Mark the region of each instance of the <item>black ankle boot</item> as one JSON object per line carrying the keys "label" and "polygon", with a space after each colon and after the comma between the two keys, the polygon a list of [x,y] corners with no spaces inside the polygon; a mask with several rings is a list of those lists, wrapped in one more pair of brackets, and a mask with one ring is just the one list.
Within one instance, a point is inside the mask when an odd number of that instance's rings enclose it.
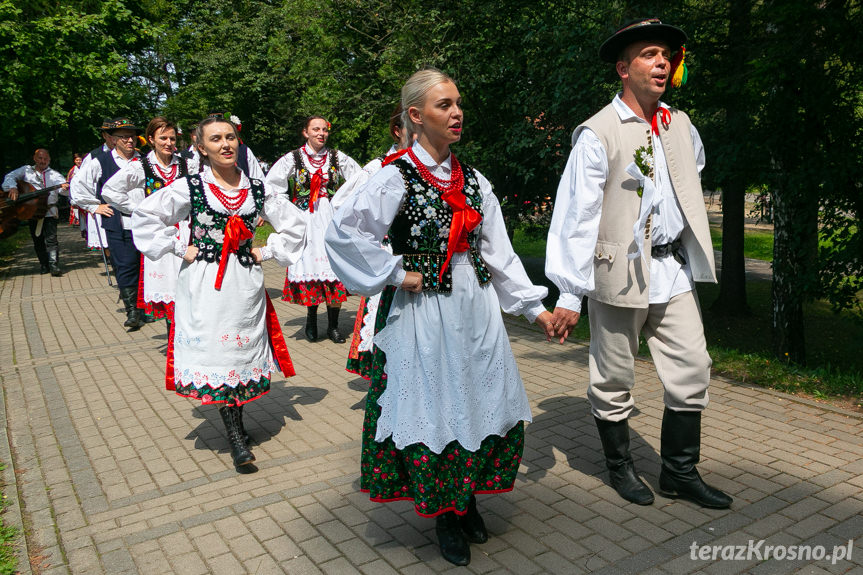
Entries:
{"label": "black ankle boot", "polygon": [[436,521],[436,533],[438,538],[442,556],[448,561],[456,565],[463,566],[470,564],[470,550],[468,542],[465,538],[457,515],[453,512],[448,512],[437,516]]}
{"label": "black ankle boot", "polygon": [[231,454],[235,468],[252,463],[256,459],[248,448],[243,438],[239,422],[239,407],[232,405],[218,408],[226,428]]}
{"label": "black ankle boot", "polygon": [[488,542],[488,533],[485,527],[484,522],[478,511],[475,496],[472,496],[469,505],[467,513],[463,516],[459,517],[459,521],[466,538],[470,543],[479,544]]}
{"label": "black ankle boot", "polygon": [[309,306],[307,309],[307,320],[305,330],[305,335],[308,341],[314,342],[318,339],[317,318],[317,314],[318,306]]}
{"label": "black ankle boot", "polygon": [[706,484],[700,476],[695,466],[700,460],[700,446],[701,412],[674,411],[666,407],[663,418],[661,436],[661,454],[662,464],[659,482],[661,492],[670,497],[681,497],[692,501],[704,507],[721,509],[730,507],[733,499],[723,492]]}
{"label": "black ankle boot", "polygon": [[137,307],[137,287],[119,287],[120,296],[123,302],[127,318],[123,325],[131,331],[139,329],[142,325]]}
{"label": "black ankle boot", "polygon": [[328,317],[328,325],[327,334],[330,340],[336,343],[345,343],[346,339],[338,330],[338,319],[340,311],[340,308],[334,307],[327,307]]}
{"label": "black ankle boot", "polygon": [[654,495],[645,483],[640,479],[636,473],[629,448],[629,431],[627,419],[616,422],[606,421],[595,417],[606,460],[606,465],[609,470],[611,486],[626,500],[641,505],[651,505],[654,500]]}

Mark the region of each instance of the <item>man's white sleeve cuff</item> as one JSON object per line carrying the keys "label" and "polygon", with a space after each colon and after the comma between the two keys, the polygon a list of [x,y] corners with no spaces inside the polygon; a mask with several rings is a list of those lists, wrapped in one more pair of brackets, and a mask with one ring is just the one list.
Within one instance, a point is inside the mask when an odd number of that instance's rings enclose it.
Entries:
{"label": "man's white sleeve cuff", "polygon": [[577,313],[581,313],[581,305],[583,294],[561,293],[556,305],[558,307],[568,309]]}

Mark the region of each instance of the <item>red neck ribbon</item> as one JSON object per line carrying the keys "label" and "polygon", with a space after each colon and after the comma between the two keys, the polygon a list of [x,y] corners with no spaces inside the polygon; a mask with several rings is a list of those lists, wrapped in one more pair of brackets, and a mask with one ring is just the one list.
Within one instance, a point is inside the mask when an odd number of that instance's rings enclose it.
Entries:
{"label": "red neck ribbon", "polygon": [[671,115],[668,109],[661,106],[658,106],[656,111],[652,119],[651,125],[653,134],[659,137],[659,129],[658,122],[662,121],[661,122],[666,129],[670,123]]}
{"label": "red neck ribbon", "polygon": [[409,148],[405,148],[391,154],[384,159],[382,163],[382,167],[387,165],[393,161],[404,155],[408,152]]}
{"label": "red neck ribbon", "polygon": [[473,208],[467,205],[463,189],[449,190],[442,195],[442,199],[450,206],[453,212],[448,239],[447,256],[439,275],[439,282],[442,282],[443,275],[448,266],[453,254],[467,251],[470,247],[467,240],[467,234],[475,229],[482,222],[482,216]]}
{"label": "red neck ribbon", "polygon": [[312,176],[310,186],[310,192],[309,209],[310,213],[314,213],[314,206],[322,189],[323,179],[322,169],[318,169]]}
{"label": "red neck ribbon", "polygon": [[215,289],[220,291],[229,254],[236,253],[241,241],[252,239],[254,235],[248,229],[242,219],[237,215],[233,215],[229,217],[225,230],[222,251],[215,283]]}

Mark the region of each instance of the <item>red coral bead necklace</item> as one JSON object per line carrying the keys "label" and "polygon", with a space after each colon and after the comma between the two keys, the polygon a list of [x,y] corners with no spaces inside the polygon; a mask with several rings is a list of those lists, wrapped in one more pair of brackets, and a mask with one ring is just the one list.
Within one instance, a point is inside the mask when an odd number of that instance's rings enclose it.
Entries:
{"label": "red coral bead necklace", "polygon": [[412,149],[408,149],[408,154],[420,175],[425,181],[443,193],[454,191],[458,192],[462,190],[464,186],[464,175],[460,164],[453,153],[451,156],[452,172],[450,180],[444,180],[433,175],[430,171],[418,158],[415,154]]}

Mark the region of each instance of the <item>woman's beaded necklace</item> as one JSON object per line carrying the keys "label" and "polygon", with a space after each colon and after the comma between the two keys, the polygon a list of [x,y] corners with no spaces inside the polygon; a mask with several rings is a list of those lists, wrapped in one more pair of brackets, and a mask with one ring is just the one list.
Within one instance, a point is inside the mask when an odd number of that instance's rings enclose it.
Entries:
{"label": "woman's beaded necklace", "polygon": [[209,189],[227,210],[232,211],[237,211],[244,203],[248,195],[248,189],[239,189],[238,196],[232,198],[223,193],[216,184],[208,183]]}
{"label": "woman's beaded necklace", "polygon": [[162,180],[169,184],[176,178],[179,164],[172,164],[167,172],[163,171],[158,161],[153,164]]}
{"label": "woman's beaded necklace", "polygon": [[306,148],[306,146],[304,143],[302,150],[310,166],[315,170],[321,169],[327,161],[328,151],[323,154],[320,158],[316,158],[309,154]]}
{"label": "woman's beaded necklace", "polygon": [[412,149],[408,149],[408,153],[422,179],[443,193],[452,192],[450,191],[458,192],[462,191],[464,187],[464,175],[460,164],[453,153],[451,154],[452,174],[449,180],[440,179],[433,175],[430,171],[417,157]]}

